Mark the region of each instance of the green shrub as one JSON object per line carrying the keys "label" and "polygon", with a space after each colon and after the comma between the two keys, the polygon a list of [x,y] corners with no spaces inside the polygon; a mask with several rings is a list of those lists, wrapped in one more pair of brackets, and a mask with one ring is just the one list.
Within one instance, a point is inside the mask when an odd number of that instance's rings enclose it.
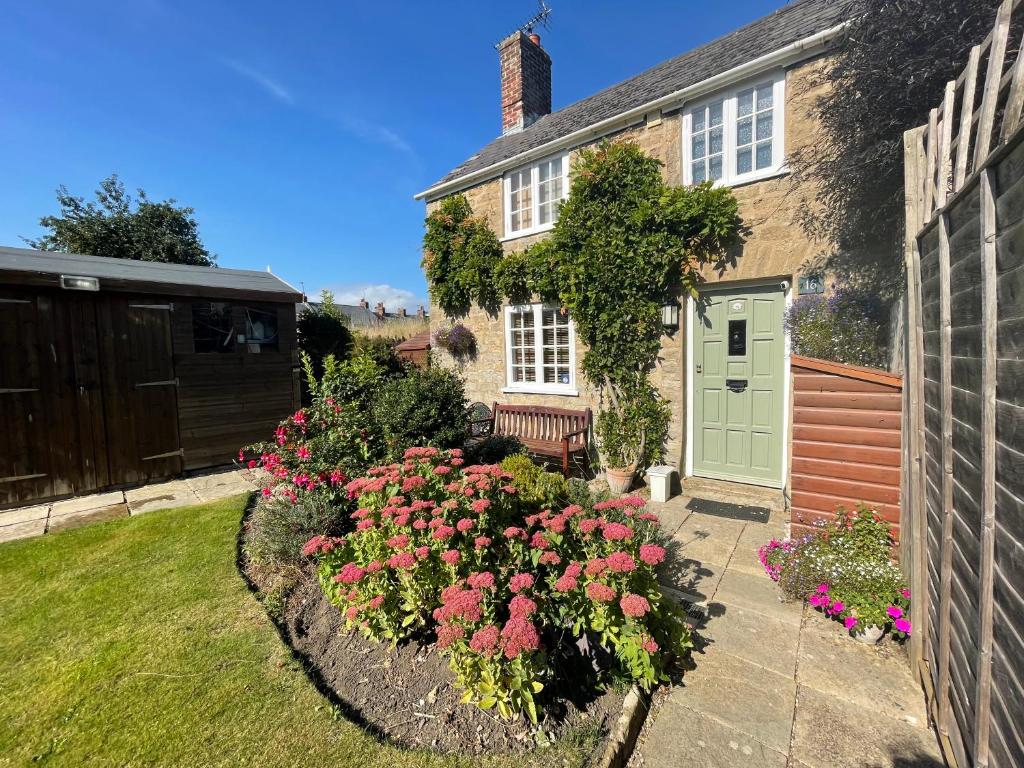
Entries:
{"label": "green shrub", "polygon": [[650,382],[645,379],[637,384],[623,390],[613,403],[598,414],[595,431],[603,460],[611,467],[627,467],[633,465],[642,468],[657,462],[662,458],[671,414],[668,403],[662,399]]}
{"label": "green shrub", "polygon": [[400,337],[366,336],[356,333],[353,350],[354,354],[371,360],[384,370],[386,377],[403,375],[411,365],[396,353],[395,347],[405,339]]}
{"label": "green shrub", "polygon": [[520,454],[505,458],[501,463],[502,469],[510,474],[524,502],[545,509],[560,508],[568,503],[569,490],[568,483],[562,475],[545,471],[528,456]]}
{"label": "green shrub", "polygon": [[282,496],[265,498],[258,501],[249,519],[249,528],[245,546],[247,557],[258,566],[299,566],[302,561],[302,546],[314,535],[336,535],[351,527],[348,517],[349,510],[317,495],[309,495],[297,504]]}
{"label": "green shrub", "polygon": [[371,408],[373,421],[392,458],[399,457],[407,447],[418,445],[430,445],[443,448],[460,447],[465,440],[468,428],[467,404],[462,378],[456,373],[443,367],[431,367],[424,369],[410,369],[405,376],[384,380],[373,397]]}
{"label": "green shrub", "polygon": [[482,438],[473,441],[467,444],[465,449],[467,462],[473,464],[498,464],[508,457],[524,453],[525,447],[517,437],[509,435],[488,435]]}
{"label": "green shrub", "polygon": [[786,312],[785,325],[791,336],[793,353],[847,364],[884,368],[888,365],[884,341],[886,337],[888,320],[884,305],[876,295],[864,293],[851,288],[833,286],[830,296],[814,295],[799,297]]}

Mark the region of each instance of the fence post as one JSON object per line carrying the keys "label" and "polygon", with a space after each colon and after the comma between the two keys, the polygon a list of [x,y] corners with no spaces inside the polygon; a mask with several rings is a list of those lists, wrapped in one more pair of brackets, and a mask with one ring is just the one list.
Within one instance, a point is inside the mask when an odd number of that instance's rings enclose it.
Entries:
{"label": "fence post", "polygon": [[910,650],[911,668],[915,675],[919,674],[927,645],[928,621],[927,554],[927,519],[925,506],[923,456],[923,324],[921,313],[920,267],[917,236],[923,224],[923,187],[927,162],[923,142],[924,126],[904,132],[905,182],[905,230],[904,253],[907,281],[905,340],[905,357],[904,402],[907,429],[903,433],[907,461],[902,472],[906,494],[902,505],[907,520],[901,520],[901,542],[908,542],[903,558],[905,572],[909,570],[908,581],[912,590],[911,619],[914,631],[911,635]]}
{"label": "fence post", "polygon": [[977,686],[974,754],[976,764],[983,767],[988,765],[991,709],[992,669],[995,538],[995,480],[996,460],[995,451],[997,323],[998,319],[997,294],[996,239],[997,232],[994,169],[985,168],[980,179],[980,193],[982,340],[981,428],[982,470],[982,516],[979,576],[979,650],[976,674]]}

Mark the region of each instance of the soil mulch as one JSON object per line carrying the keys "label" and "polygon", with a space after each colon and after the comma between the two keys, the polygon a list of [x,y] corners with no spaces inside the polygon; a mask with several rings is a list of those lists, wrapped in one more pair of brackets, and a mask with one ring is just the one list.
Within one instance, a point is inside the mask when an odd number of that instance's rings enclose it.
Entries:
{"label": "soil mulch", "polygon": [[572,680],[580,681],[580,675],[564,674],[559,676],[569,681],[565,689],[546,690],[542,696],[542,718],[538,727],[522,717],[506,723],[496,713],[458,702],[461,693],[455,686],[446,662],[432,646],[406,642],[396,647],[366,639],[358,633],[346,634],[341,612],[326,599],[316,580],[308,579],[294,589],[287,599],[284,612],[284,632],[291,645],[306,661],[320,685],[332,691],[349,716],[390,741],[405,746],[431,748],[444,753],[473,754],[528,751],[549,740],[554,742],[576,729],[597,726],[605,736],[621,714],[624,694],[609,690],[603,693],[588,690],[589,686],[572,687]]}

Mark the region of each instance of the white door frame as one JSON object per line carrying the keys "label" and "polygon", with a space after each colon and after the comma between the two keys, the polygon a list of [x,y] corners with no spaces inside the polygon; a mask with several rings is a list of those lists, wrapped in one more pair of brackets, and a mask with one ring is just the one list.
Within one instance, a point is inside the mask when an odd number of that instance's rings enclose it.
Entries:
{"label": "white door frame", "polygon": [[[693,400],[694,393],[693,356],[693,331],[696,318],[696,301],[689,294],[686,298],[685,315],[686,320],[685,357],[686,362],[685,423],[686,444],[684,456],[684,476],[689,477],[693,476]],[[791,347],[789,331],[783,328],[783,411],[781,435],[783,440],[781,456],[781,473],[778,481],[761,481],[749,480],[750,484],[782,489],[787,486],[790,435],[791,397]],[[782,278],[781,279],[720,284],[708,286],[708,289],[727,291],[732,288],[740,289],[768,285],[778,285],[782,289],[784,296],[784,306],[787,311],[793,301],[792,279]]]}

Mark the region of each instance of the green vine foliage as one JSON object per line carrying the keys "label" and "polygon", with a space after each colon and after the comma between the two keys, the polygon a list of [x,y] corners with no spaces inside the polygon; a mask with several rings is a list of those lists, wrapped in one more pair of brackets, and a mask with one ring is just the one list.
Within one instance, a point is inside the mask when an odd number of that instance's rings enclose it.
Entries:
{"label": "green vine foliage", "polygon": [[[499,243],[484,257],[465,246],[452,247],[466,221],[475,221],[463,197],[449,198],[428,220],[425,263],[432,291],[447,312],[442,296],[458,310],[470,299],[524,303],[536,297],[557,303],[573,317],[579,337],[587,347],[580,366],[585,377],[605,394],[610,405],[598,418],[597,433],[607,462],[620,467],[661,458],[669,421],[669,410],[647,378],[659,354],[662,332],[660,306],[686,292],[695,295],[705,268],[725,269],[729,248],[740,241],[743,229],[736,200],[729,189],[708,183],[685,187],[664,184],[660,163],[631,142],[608,142],[580,151],[572,167],[570,192],[550,236],[523,251],[500,258]],[[478,233],[476,243],[489,240]]]}
{"label": "green vine foliage", "polygon": [[494,315],[500,306],[500,297],[495,288],[494,271],[502,257],[502,247],[496,235],[483,218],[473,216],[471,207],[463,194],[445,198],[427,218],[422,265],[431,288],[432,297],[449,317],[464,316],[475,303]]}

